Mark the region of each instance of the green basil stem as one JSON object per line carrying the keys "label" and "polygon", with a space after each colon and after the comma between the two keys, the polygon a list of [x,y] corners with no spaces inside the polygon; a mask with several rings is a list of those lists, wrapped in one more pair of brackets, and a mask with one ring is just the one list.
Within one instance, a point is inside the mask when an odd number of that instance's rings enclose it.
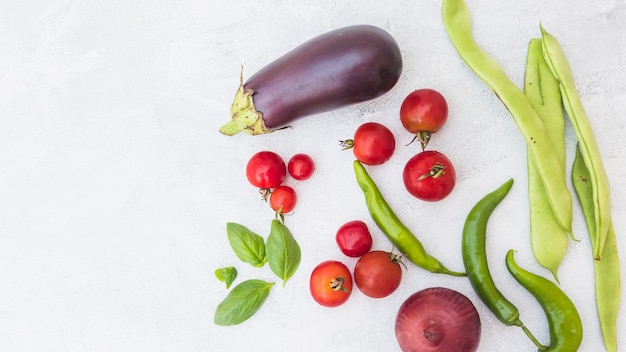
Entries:
{"label": "green basil stem", "polygon": [[603,166],[601,155],[588,117],[577,91],[569,63],[558,41],[541,26],[543,53],[546,61],[556,79],[560,82],[560,88],[565,109],[574,128],[575,133],[579,142],[582,157],[590,173],[590,181],[592,188],[594,208],[595,234],[595,240],[593,246],[593,255],[596,260],[601,260],[611,220],[611,206],[608,177]]}
{"label": "green basil stem", "polygon": [[[557,271],[565,256],[569,245],[568,234],[560,225],[552,209],[539,173],[529,147],[527,147],[528,196],[529,200],[530,226],[530,241],[534,256],[539,264],[550,271],[558,283]],[[536,38],[529,41],[524,83],[524,92],[535,110],[545,125],[552,144],[560,161],[564,164],[566,155],[564,134],[565,118],[563,112],[559,84],[550,71],[543,57],[541,40]],[[563,175],[565,179],[565,169]]]}
{"label": "green basil stem", "polygon": [[[614,227],[610,222],[601,261],[594,260],[595,290],[596,305],[601,331],[607,352],[617,352],[617,319],[621,297],[621,290],[620,265]],[[593,193],[589,170],[585,164],[580,150],[577,148],[572,170],[572,182],[584,215],[591,244],[595,243],[596,229],[595,222]]]}
{"label": "green basil stem", "polygon": [[453,45],[466,64],[496,95],[509,111],[519,130],[525,139],[542,181],[552,208],[560,224],[566,231],[571,232],[572,214],[572,196],[567,186],[565,175],[565,165],[558,156],[553,147],[546,127],[520,88],[510,80],[499,64],[477,44],[472,35],[471,16],[466,4],[463,0],[442,0],[442,17],[444,26]]}
{"label": "green basil stem", "polygon": [[557,285],[543,277],[530,272],[520,267],[514,260],[514,251],[510,249],[507,253],[505,262],[508,270],[517,282],[526,289],[533,295],[544,311],[549,324],[550,334],[550,344],[545,351],[563,352],[568,351],[577,351],[582,341],[583,335],[583,328],[580,316],[574,304],[569,298]]}

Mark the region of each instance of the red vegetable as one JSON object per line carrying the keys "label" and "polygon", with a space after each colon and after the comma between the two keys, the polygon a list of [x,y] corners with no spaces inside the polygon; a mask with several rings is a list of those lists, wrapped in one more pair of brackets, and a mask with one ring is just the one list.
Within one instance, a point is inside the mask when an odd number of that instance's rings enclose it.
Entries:
{"label": "red vegetable", "polygon": [[417,138],[421,143],[423,151],[431,138],[431,134],[440,130],[447,120],[448,114],[448,106],[446,101],[442,94],[433,89],[424,88],[413,91],[406,97],[401,106],[400,113],[400,119],[403,126],[408,132],[415,134],[413,141]]}
{"label": "red vegetable", "polygon": [[285,185],[280,185],[272,191],[269,197],[269,202],[272,209],[276,211],[278,215],[289,213],[294,209],[297,202],[297,195],[295,191],[292,187]]}
{"label": "red vegetable", "polygon": [[259,188],[261,193],[264,198],[269,194],[271,188],[275,188],[282,184],[286,176],[287,168],[282,158],[276,153],[269,151],[262,151],[253,155],[249,160],[246,166],[246,174],[247,178],[252,185]]}
{"label": "red vegetable", "polygon": [[363,221],[357,220],[353,220],[342,225],[336,232],[336,241],[339,248],[344,255],[351,257],[359,257],[369,252],[371,249],[373,242],[371,234],[367,226]]}
{"label": "red vegetable", "polygon": [[314,300],[319,304],[326,307],[336,307],[346,302],[351,295],[352,291],[352,276],[347,266],[341,262],[333,260],[327,260],[317,265],[312,272],[310,277],[309,286],[310,292]]}
{"label": "red vegetable", "polygon": [[398,343],[403,352],[431,351],[436,352],[472,352],[477,350],[480,341],[481,327],[480,317],[473,303],[464,295],[454,290],[442,287],[431,287],[412,294],[401,306],[396,317],[395,332]]}
{"label": "red vegetable", "polygon": [[231,110],[232,120],[220,128],[220,132],[227,135],[233,135],[241,131],[253,135],[267,133],[285,127],[291,122],[298,118],[331,110],[378,97],[390,90],[397,82],[402,70],[402,59],[398,45],[392,36],[380,28],[368,25],[354,25],[329,32],[309,40],[263,68],[255,74],[244,84],[243,79],[236,94]]}
{"label": "red vegetable", "polygon": [[289,173],[294,179],[299,180],[305,180],[311,177],[315,169],[315,164],[312,158],[308,155],[303,153],[299,153],[292,156],[288,162],[287,168]]}
{"label": "red vegetable", "polygon": [[354,280],[356,285],[362,293],[369,297],[376,298],[380,298],[387,297],[399,287],[402,277],[402,269],[400,266],[400,258],[395,254],[383,251],[378,250],[365,253],[357,262],[354,269]]}
{"label": "red vegetable", "polygon": [[409,193],[420,200],[433,202],[441,200],[448,196],[454,188],[456,181],[456,174],[455,169],[451,161],[442,153],[435,151],[424,151],[417,154],[407,162],[403,171],[403,180],[406,188]]}
{"label": "red vegetable", "polygon": [[340,145],[343,150],[352,149],[355,157],[362,163],[368,165],[379,165],[384,163],[390,159],[395,150],[395,138],[390,130],[385,126],[376,122],[366,122],[359,126],[355,132],[353,139],[340,141]]}

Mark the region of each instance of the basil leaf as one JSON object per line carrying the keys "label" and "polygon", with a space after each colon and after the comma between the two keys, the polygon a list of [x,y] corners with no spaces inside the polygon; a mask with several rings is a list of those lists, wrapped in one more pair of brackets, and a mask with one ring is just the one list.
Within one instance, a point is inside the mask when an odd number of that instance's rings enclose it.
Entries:
{"label": "basil leaf", "polygon": [[267,240],[266,247],[268,263],[274,274],[283,280],[283,286],[285,286],[287,280],[293,276],[299,266],[301,259],[301,251],[298,244],[287,227],[278,219],[274,219],[271,224],[271,230]]}
{"label": "basil leaf", "polygon": [[265,251],[265,247],[263,238],[242,225],[229,222],[227,225],[227,233],[230,244],[234,252],[239,259],[256,267],[262,267],[267,260]]}
{"label": "basil leaf", "polygon": [[236,278],[238,273],[235,267],[229,266],[231,267],[227,267],[216,269],[215,271],[215,275],[219,281],[220,281],[226,284],[226,288],[228,289],[234,281]]}
{"label": "basil leaf", "polygon": [[214,317],[214,322],[216,325],[227,326],[240,324],[255,314],[265,301],[269,294],[271,287],[275,284],[265,281],[256,279],[253,279],[242,282],[234,287],[227,296],[217,307]]}

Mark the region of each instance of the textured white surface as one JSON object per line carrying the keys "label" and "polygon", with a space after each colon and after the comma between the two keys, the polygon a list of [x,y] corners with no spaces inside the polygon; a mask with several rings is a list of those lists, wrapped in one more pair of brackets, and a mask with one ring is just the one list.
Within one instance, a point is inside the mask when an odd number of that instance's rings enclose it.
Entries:
{"label": "textured white surface", "polygon": [[[502,291],[522,309],[522,319],[542,342],[548,339],[547,323],[538,305],[508,274],[502,260],[507,249],[515,248],[520,265],[547,276],[534,260],[529,246],[524,142],[503,105],[464,65],[448,40],[440,16],[440,1],[359,1],[130,1],[83,2],[70,1],[4,2],[0,6],[0,302],[0,351],[398,351],[392,327],[398,306],[415,290],[443,285],[464,292],[478,307],[483,324],[480,351],[534,351],[521,329],[502,326],[478,300],[466,279],[430,274],[410,264],[401,287],[390,298],[370,300],[356,290],[347,304],[333,310],[314,304],[308,293],[308,276],[317,262],[337,258],[352,267],[356,260],[343,257],[333,242],[336,229],[347,220],[362,219],[371,226],[375,249],[390,249],[389,243],[371,221],[352,173],[352,153],[340,151],[336,141],[350,137],[359,124],[373,120],[387,124],[397,137],[398,149],[389,163],[369,170],[401,218],[423,241],[427,249],[452,269],[462,269],[460,235],[466,213],[478,199],[511,177],[517,180],[510,194],[491,217],[488,247],[493,275]],[[626,131],[626,6],[622,0],[578,1],[468,1],[474,20],[474,33],[480,45],[494,56],[514,81],[521,83],[528,39],[539,34],[539,21],[559,39],[571,62],[580,93],[592,121],[612,187],[613,213],[625,273],[626,147],[622,139]],[[222,136],[217,129],[226,122],[242,64],[248,76],[306,39],[341,26],[364,23],[380,26],[397,38],[404,58],[404,74],[391,92],[377,100],[294,122],[292,129],[265,136]],[[266,237],[273,214],[245,179],[245,161],[257,150],[274,150],[287,159],[298,151],[310,154],[317,162],[316,175],[306,182],[288,181],[300,194],[296,212],[285,220],[302,247],[301,267],[285,288],[276,286],[259,312],[243,325],[223,328],[213,325],[213,310],[228,292],[214,277],[214,269],[234,264],[239,270],[238,282],[251,278],[275,280],[268,267],[257,270],[239,262],[230,249],[225,234],[226,221],[238,222]],[[426,204],[411,198],[401,185],[401,169],[418,146],[403,147],[411,139],[398,122],[398,109],[406,93],[423,86],[438,89],[449,99],[450,117],[446,126],[433,139],[430,148],[446,153],[457,166],[458,182],[454,193],[440,203]],[[578,307],[586,329],[581,351],[603,350],[595,311],[590,248],[582,217],[575,202],[574,232],[581,241],[572,245],[560,270],[562,286]],[[568,160],[572,161],[575,136],[567,124]],[[617,330],[626,331],[623,308]],[[625,351],[626,339],[621,334],[619,344]]]}

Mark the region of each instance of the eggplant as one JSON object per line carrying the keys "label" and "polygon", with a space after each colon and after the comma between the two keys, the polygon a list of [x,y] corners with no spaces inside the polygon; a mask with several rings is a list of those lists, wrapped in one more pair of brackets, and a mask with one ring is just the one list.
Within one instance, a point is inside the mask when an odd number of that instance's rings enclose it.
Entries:
{"label": "eggplant", "polygon": [[395,39],[383,29],[370,25],[354,25],[331,31],[309,40],[277,59],[260,70],[243,83],[243,71],[240,76],[240,84],[231,107],[232,120],[220,128],[220,132],[226,135],[233,135],[243,131],[251,135],[264,134],[288,127],[291,122],[303,117],[328,111],[376,98],[389,91],[397,82],[402,71],[402,57]]}

